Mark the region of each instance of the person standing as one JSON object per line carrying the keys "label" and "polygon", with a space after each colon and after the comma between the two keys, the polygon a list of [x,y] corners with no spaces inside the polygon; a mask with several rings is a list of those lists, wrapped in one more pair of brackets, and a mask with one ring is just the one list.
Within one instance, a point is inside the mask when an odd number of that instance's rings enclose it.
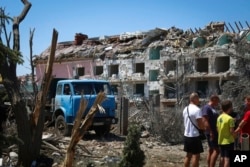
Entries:
{"label": "person standing", "polygon": [[[242,119],[235,131],[235,133],[239,133],[241,134],[240,136],[244,133],[248,134],[250,137],[250,96],[248,96],[250,95],[246,96],[245,101],[246,109]],[[250,139],[249,142],[250,144]]]}
{"label": "person standing", "polygon": [[218,118],[217,121],[218,138],[218,142],[220,149],[220,156],[221,154],[220,162],[220,166],[225,167],[229,167],[230,163],[229,156],[229,152],[230,150],[234,150],[234,132],[235,122],[233,118],[229,115],[231,113],[232,109],[232,103],[230,100],[226,100],[221,103],[222,113]]}
{"label": "person standing", "polygon": [[216,163],[219,153],[218,138],[218,134],[216,126],[218,115],[219,117],[219,113],[216,109],[218,106],[220,100],[218,96],[216,95],[211,95],[209,101],[206,105],[204,105],[202,109],[202,113],[205,130],[205,132],[208,144],[208,148],[207,161],[208,167],[214,167]]}
{"label": "person standing", "polygon": [[184,127],[185,128],[184,133],[184,150],[186,153],[186,155],[184,159],[184,165],[185,167],[189,167],[191,162],[192,163],[192,167],[199,167],[200,153],[204,152],[201,139],[199,137],[199,132],[197,128],[204,129],[202,122],[202,114],[200,109],[198,106],[200,102],[199,97],[197,93],[191,93],[189,97],[189,105],[185,107],[183,111]]}

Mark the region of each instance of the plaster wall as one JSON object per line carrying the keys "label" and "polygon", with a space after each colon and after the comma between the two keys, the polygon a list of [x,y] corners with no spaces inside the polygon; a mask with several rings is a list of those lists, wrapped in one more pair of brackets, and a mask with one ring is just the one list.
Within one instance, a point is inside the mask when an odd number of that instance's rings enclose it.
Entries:
{"label": "plaster wall", "polygon": [[[52,76],[56,77],[57,78],[74,78],[75,74],[76,76],[75,69],[78,68],[85,67],[85,75],[87,75],[91,77],[94,77],[93,70],[93,64],[91,60],[84,60],[82,61],[62,62],[61,63],[55,62],[53,65],[53,69]],[[45,73],[46,68],[46,64],[37,64],[36,69],[36,75],[40,85],[40,83]]]}

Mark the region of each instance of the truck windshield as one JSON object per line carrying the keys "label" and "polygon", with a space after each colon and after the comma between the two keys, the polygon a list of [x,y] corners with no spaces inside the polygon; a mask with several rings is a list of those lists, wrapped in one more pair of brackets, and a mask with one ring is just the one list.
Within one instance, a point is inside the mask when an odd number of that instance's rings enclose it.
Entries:
{"label": "truck windshield", "polygon": [[94,83],[94,85],[96,93],[97,95],[99,92],[103,92],[108,95],[111,94],[110,88],[108,83]]}
{"label": "truck windshield", "polygon": [[83,92],[83,94],[87,95],[92,94],[97,94],[101,91],[105,91],[103,92],[108,95],[111,94],[110,87],[108,83],[98,83],[86,82],[84,83],[80,82],[78,83],[74,83],[72,84],[74,89],[74,94],[79,95]]}

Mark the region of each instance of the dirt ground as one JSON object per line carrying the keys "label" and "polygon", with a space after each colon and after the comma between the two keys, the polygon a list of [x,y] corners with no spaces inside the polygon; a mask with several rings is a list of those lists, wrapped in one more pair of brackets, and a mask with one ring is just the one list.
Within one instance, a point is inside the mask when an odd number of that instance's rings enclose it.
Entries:
{"label": "dirt ground", "polygon": [[[94,132],[90,132],[85,134],[83,138],[77,145],[75,150],[74,167],[118,167],[118,164],[121,159],[122,155],[122,151],[124,146],[124,141],[126,140],[126,136],[121,136],[114,133],[111,133],[104,137],[100,137],[96,136]],[[144,167],[179,167],[183,166],[183,159],[185,155],[182,144],[172,145],[165,143],[161,142],[154,137],[149,134],[145,137],[140,138],[140,148],[144,151],[146,158]],[[56,167],[60,167],[63,162],[66,153],[67,147],[70,141],[70,137],[62,137],[55,135],[52,130],[44,133],[43,137],[43,141],[41,151],[42,157],[34,163],[41,164],[35,167],[40,167],[44,166],[49,167],[51,166]],[[207,146],[206,142],[203,142],[204,149],[204,153],[201,154],[200,167],[205,167],[206,165]],[[17,154],[17,147],[12,147],[12,153]],[[14,167],[15,161],[18,159],[14,156],[11,161]],[[6,163],[7,156],[3,156],[3,159]],[[9,161],[6,166],[10,166]]]}
{"label": "dirt ground", "polygon": [[[114,134],[110,134],[109,136],[101,138],[96,137],[94,134],[87,134],[77,145],[75,157],[74,162],[75,167],[112,167],[117,167],[122,154],[123,144],[126,138],[125,136],[119,136]],[[145,138],[141,138],[141,143],[140,147],[145,152],[146,158],[144,167],[179,167],[183,166],[183,159],[185,155],[185,152],[183,152],[183,144],[175,145],[171,145],[157,141],[154,137],[149,136]],[[59,141],[54,143],[50,141],[55,147],[60,148],[60,151],[51,150],[50,148],[43,147],[42,153],[53,160],[53,167],[59,167],[63,161],[65,154],[67,145],[69,142],[70,138],[64,137],[59,140]],[[203,143],[204,151],[201,155],[200,167],[205,167],[206,163],[207,147],[206,142]]]}
{"label": "dirt ground", "polygon": [[[95,135],[95,133],[90,131],[84,135],[83,139],[78,143],[75,150],[74,167],[118,167],[118,164],[121,159],[122,155],[122,151],[124,146],[124,141],[126,140],[126,136],[122,136],[114,132],[111,133],[103,137],[99,137]],[[140,148],[144,151],[146,158],[144,167],[179,167],[183,166],[183,159],[185,155],[182,144],[173,145],[159,141],[156,137],[149,134],[140,138]],[[40,164],[39,167],[44,166],[49,167],[51,166],[56,167],[60,167],[63,162],[66,153],[67,147],[70,141],[70,137],[65,137],[57,136],[53,129],[45,130],[43,137],[43,141],[41,151],[42,157],[35,163]],[[206,167],[207,144],[204,140],[203,145],[204,149],[204,153],[201,154],[200,167]],[[14,152],[14,156],[17,152],[17,147],[12,147],[12,155]],[[11,161],[14,165],[17,159],[15,155]],[[3,156],[5,163],[9,156]],[[10,166],[9,161],[7,166]],[[3,155],[7,155],[6,153]]]}

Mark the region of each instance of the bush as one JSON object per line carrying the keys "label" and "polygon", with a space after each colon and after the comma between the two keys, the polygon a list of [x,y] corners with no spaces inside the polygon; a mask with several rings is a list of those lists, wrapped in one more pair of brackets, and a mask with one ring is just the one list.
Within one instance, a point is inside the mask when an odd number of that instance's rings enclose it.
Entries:
{"label": "bush", "polygon": [[142,167],[145,163],[145,155],[143,151],[141,150],[140,145],[140,127],[135,123],[131,123],[128,128],[128,134],[126,138],[126,140],[124,144],[123,154],[121,162],[119,163],[119,167]]}

